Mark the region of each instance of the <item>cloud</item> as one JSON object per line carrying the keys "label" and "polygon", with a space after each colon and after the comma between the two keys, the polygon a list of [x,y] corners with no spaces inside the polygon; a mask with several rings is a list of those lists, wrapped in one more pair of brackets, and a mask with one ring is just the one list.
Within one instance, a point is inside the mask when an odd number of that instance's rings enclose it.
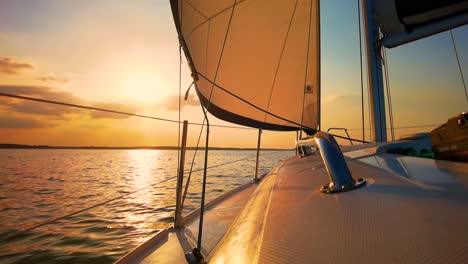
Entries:
{"label": "cloud", "polygon": [[[117,111],[135,113],[137,109],[133,107],[124,104],[114,103],[94,102],[85,100],[78,97],[69,92],[42,86],[22,86],[0,85],[0,92],[37,98],[79,105],[103,108]],[[125,115],[115,114],[97,111],[91,111],[79,108],[31,101],[19,99],[7,98],[3,97],[1,101],[5,102],[3,109],[9,111],[17,112],[25,114],[39,115],[53,117],[60,119],[65,119],[65,114],[78,114],[87,115],[92,118],[97,119],[104,118],[119,119],[128,118],[129,116]]]}
{"label": "cloud", "polygon": [[[179,98],[178,95],[171,95],[173,96],[168,96],[163,99],[161,103],[165,110],[172,111],[178,111]],[[191,94],[188,97],[187,101],[186,102],[182,96],[181,101],[181,108],[185,107],[186,106],[198,106],[200,103],[198,99],[195,95]]]}
{"label": "cloud", "polygon": [[18,129],[33,128],[38,128],[51,127],[50,123],[29,118],[10,117],[2,116],[4,117],[0,117],[0,128]]}
{"label": "cloud", "polygon": [[347,101],[359,99],[360,101],[361,96],[357,94],[339,93],[340,92],[329,95],[323,97],[322,101],[326,103],[334,103]]}
{"label": "cloud", "polygon": [[[0,56],[0,73],[11,75],[16,75],[23,74],[24,71],[32,71],[36,69],[32,63],[17,60],[13,58]],[[47,74],[42,74],[35,79],[45,82],[53,82],[61,84],[66,84],[73,80],[72,78],[66,78],[58,77],[53,73],[45,73]]]}
{"label": "cloud", "polygon": [[32,64],[24,62],[21,62],[14,59],[13,58],[3,57],[0,56],[0,73],[8,74],[11,75],[15,75],[27,70],[34,70],[35,68]]}
{"label": "cloud", "polygon": [[343,95],[328,95],[330,96],[325,96],[324,101],[324,102],[329,103],[333,103],[340,100],[345,98],[345,96]]}
{"label": "cloud", "polygon": [[37,79],[43,82],[52,82],[64,84],[68,83],[73,80],[70,78],[62,78],[58,77],[53,73],[49,73],[47,74],[42,75],[44,76],[40,76],[35,79]]}

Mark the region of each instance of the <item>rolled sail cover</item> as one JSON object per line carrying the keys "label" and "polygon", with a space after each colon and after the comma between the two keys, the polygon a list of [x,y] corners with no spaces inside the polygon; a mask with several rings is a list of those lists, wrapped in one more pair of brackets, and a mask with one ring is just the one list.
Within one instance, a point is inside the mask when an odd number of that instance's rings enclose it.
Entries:
{"label": "rolled sail cover", "polygon": [[377,21],[384,36],[383,43],[386,47],[393,47],[407,43],[460,26],[464,25],[468,23],[468,0],[370,0],[375,7],[375,16]]}
{"label": "rolled sail cover", "polygon": [[313,130],[317,128],[319,117],[319,80],[320,76],[319,65],[319,3],[315,0],[283,0],[279,1],[263,0],[171,0],[174,19],[185,54],[190,64],[200,100],[210,113],[221,119],[242,125],[272,130],[297,130],[302,126]]}

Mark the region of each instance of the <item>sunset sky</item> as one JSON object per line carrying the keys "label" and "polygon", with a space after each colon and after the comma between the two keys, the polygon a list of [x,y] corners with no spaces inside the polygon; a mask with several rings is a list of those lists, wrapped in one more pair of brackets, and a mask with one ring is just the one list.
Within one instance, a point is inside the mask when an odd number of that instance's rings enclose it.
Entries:
{"label": "sunset sky", "polygon": [[[0,92],[16,94],[172,119],[177,119],[179,60],[177,36],[168,0],[136,1],[105,0],[93,1],[74,1],[52,0],[38,1],[16,0],[0,0]],[[127,146],[134,145],[177,145],[177,124],[126,116],[5,98],[0,98],[0,143],[63,145]],[[395,127],[441,124],[449,117],[468,110],[468,106],[449,33],[445,32],[429,38],[387,51],[391,83]],[[361,108],[358,35],[356,1],[342,0],[329,0],[321,3],[322,47],[322,128],[336,127],[361,128]],[[257,130],[212,128],[211,146],[236,147],[256,147]],[[468,80],[468,26],[453,30],[465,79]],[[262,147],[293,148],[295,133],[264,132]],[[195,123],[202,122],[202,112],[193,89],[188,101],[183,104],[182,118]],[[182,94],[192,82],[185,60],[182,66]],[[190,126],[189,131],[189,145],[194,145],[199,132],[199,126]],[[417,131],[410,129],[398,129],[396,136]],[[211,124],[229,124],[211,117]],[[360,137],[361,131],[353,130],[353,137]],[[431,126],[418,131],[430,131]],[[367,109],[367,93],[365,99]]]}

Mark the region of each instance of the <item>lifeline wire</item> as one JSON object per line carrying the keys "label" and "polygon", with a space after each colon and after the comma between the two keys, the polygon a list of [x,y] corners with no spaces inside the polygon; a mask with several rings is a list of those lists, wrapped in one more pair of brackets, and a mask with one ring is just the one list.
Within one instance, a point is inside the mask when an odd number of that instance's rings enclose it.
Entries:
{"label": "lifeline wire", "polygon": [[[5,237],[4,239],[10,239],[15,237],[22,232],[26,232],[40,227],[46,225],[50,224],[68,217],[84,212],[103,205],[116,200],[132,195],[136,193],[158,185],[174,179],[178,176],[173,176],[161,181],[141,188],[129,193],[115,197],[97,204],[90,206],[68,214],[54,218],[32,226],[27,228],[22,229]],[[248,157],[236,160],[215,165],[208,167],[209,169],[214,168],[235,163],[241,161],[253,158],[256,155],[252,155]],[[274,151],[265,154],[273,154],[283,152],[284,150],[279,151]],[[196,172],[204,170],[204,168],[200,168],[193,171]]]}
{"label": "lifeline wire", "polygon": [[[142,115],[124,112],[113,110],[101,108],[91,107],[81,105],[73,104],[62,102],[49,100],[23,96],[11,94],[0,92],[0,96],[21,99],[53,104],[61,105],[91,110],[107,112],[126,115],[157,120],[169,122],[178,123],[178,121],[174,120],[156,117]],[[265,110],[258,107],[249,102],[242,98],[234,94],[215,84],[215,86],[239,99],[256,108],[261,111],[265,112]],[[252,130],[256,128],[244,127],[233,126],[221,125],[211,125],[211,127],[226,128],[241,129]],[[272,113],[268,112],[269,114],[278,118],[294,124],[299,125],[299,124],[284,118],[278,116]],[[366,141],[363,141],[351,138],[351,140],[358,142],[365,143],[370,143]],[[205,124],[195,123],[189,123],[191,125],[195,125],[202,126]],[[212,81],[200,74],[204,78],[209,82],[213,83]],[[339,138],[348,139],[337,135],[330,134]]]}
{"label": "lifeline wire", "polygon": [[[440,126],[440,124],[429,124],[425,125],[409,126],[399,127],[395,127],[392,129],[409,129],[418,128],[433,127]],[[363,128],[347,128],[347,130],[360,130]],[[391,129],[392,128],[387,128],[387,130]],[[365,130],[369,130],[369,128],[368,128]]]}
{"label": "lifeline wire", "polygon": [[[241,161],[250,159],[256,156],[257,155],[251,155],[248,157],[244,158],[233,161],[228,162],[208,167],[211,169],[212,168],[220,167],[226,165],[227,165]],[[181,206],[182,209],[186,197],[188,186],[189,180],[187,180],[187,185],[185,186],[185,190],[182,201]],[[204,170],[203,168],[192,170],[192,168],[190,168],[189,173],[189,177],[190,179],[191,174],[196,172]],[[282,151],[277,151],[265,153],[265,155],[267,154],[269,155],[279,153],[288,150],[280,150]],[[196,151],[199,149],[197,148],[195,151]],[[192,160],[192,164],[193,166],[193,162]]]}
{"label": "lifeline wire", "polygon": [[[92,107],[75,104],[67,103],[63,102],[44,99],[37,98],[18,95],[0,92],[0,96],[20,99],[33,101],[52,104],[60,105],[78,108],[112,113],[125,115],[138,117],[175,123],[181,123],[180,121],[156,117],[136,114],[108,109],[102,108]],[[243,129],[254,130],[254,128],[246,127],[233,126],[221,125],[211,125],[212,127],[227,128]],[[188,123],[192,125],[202,126],[204,124],[196,123]]]}

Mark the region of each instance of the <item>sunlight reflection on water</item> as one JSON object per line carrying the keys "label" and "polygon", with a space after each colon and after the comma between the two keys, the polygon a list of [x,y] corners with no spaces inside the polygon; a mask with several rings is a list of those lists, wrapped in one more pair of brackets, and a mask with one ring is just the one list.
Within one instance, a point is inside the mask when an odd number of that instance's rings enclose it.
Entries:
{"label": "sunlight reflection on water", "polygon": [[[174,210],[176,173],[177,163],[177,151],[165,150],[56,150],[46,149],[38,150],[2,149],[0,153],[0,241],[0,263],[29,262],[37,263],[76,262],[111,263],[131,249],[140,244],[160,229],[169,226],[173,220]],[[252,180],[255,167],[255,151],[232,151],[216,150],[209,153],[209,167],[248,157],[252,158],[227,165],[208,170],[207,201],[211,200],[223,193]],[[199,207],[202,171],[193,173],[184,208],[184,214]],[[36,224],[142,189],[145,189],[97,207],[23,233],[7,241],[5,239],[12,234]],[[282,160],[294,154],[290,151],[282,151],[272,154],[262,153],[260,164],[260,173],[265,173]],[[203,163],[204,151],[199,151],[195,160],[194,169],[200,169]],[[190,168],[190,163],[193,152],[188,150],[186,168]],[[160,184],[156,184],[168,178],[172,179]]]}

